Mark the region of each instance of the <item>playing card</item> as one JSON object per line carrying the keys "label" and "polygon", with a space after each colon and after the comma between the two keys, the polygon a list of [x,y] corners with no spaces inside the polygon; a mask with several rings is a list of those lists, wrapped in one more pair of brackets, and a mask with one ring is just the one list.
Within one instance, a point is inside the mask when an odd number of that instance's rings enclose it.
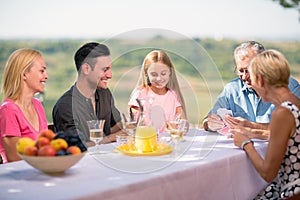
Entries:
{"label": "playing card", "polygon": [[225,108],[219,108],[217,111],[217,115],[221,117],[222,119],[223,120],[226,114],[227,115],[231,115],[232,116],[233,115],[231,110],[229,110]]}
{"label": "playing card", "polygon": [[228,136],[232,134],[229,132],[230,128],[229,129],[226,125],[225,127],[217,131],[219,133],[225,136]]}

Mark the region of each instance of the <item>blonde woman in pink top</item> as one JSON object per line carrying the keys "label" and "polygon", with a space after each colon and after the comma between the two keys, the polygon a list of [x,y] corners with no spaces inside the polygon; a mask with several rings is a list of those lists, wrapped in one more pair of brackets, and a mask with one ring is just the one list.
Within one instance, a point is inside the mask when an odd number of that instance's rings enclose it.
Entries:
{"label": "blonde woman in pink top", "polygon": [[35,93],[42,92],[44,91],[44,85],[48,77],[46,70],[46,64],[40,52],[32,49],[20,49],[13,52],[8,59],[4,72],[2,83],[2,89],[4,100],[0,106],[0,151],[3,162],[4,163],[20,160],[16,150],[16,144],[19,138],[24,137],[28,137],[35,140],[39,132],[48,128],[47,121],[44,109],[40,101],[34,98]]}
{"label": "blonde woman in pink top", "polygon": [[[180,90],[178,81],[176,75],[175,69],[168,55],[164,51],[158,50],[154,50],[149,53],[145,58],[143,62],[140,75],[137,86],[132,93],[130,100],[128,104],[135,112],[139,110],[139,107],[136,99],[144,99],[150,101],[152,107],[158,105],[164,110],[165,118],[164,116],[165,121],[173,119],[176,115],[181,117],[179,118],[186,119],[186,113],[184,101]],[[145,108],[145,116],[149,115],[149,110]]]}

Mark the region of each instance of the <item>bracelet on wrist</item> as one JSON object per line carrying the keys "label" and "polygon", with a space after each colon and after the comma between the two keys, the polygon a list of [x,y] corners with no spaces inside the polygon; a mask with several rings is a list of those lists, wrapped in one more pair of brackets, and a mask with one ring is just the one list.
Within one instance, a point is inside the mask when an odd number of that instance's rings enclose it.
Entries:
{"label": "bracelet on wrist", "polygon": [[244,149],[244,148],[247,144],[252,143],[254,142],[250,139],[243,141],[241,145],[241,149],[245,150]]}

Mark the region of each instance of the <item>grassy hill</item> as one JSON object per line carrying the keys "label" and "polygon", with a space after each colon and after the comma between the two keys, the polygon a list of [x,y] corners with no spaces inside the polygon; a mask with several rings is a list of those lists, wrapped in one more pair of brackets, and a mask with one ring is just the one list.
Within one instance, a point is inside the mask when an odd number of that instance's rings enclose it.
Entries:
{"label": "grassy hill", "polygon": [[[190,40],[170,39],[166,39],[159,37],[147,40],[134,40],[116,39],[112,40],[98,39],[96,41],[105,43],[110,47],[113,60],[113,78],[110,82],[110,87],[115,97],[115,101],[121,112],[127,112],[127,104],[131,92],[135,86],[139,75],[140,67],[145,56],[149,52],[154,49],[162,49],[168,52],[176,68],[180,83],[187,107],[189,120],[193,123],[197,123],[203,119],[213,104],[217,96],[221,91],[225,83],[236,76],[233,71],[233,49],[242,41],[232,40],[227,40],[217,41],[210,39],[205,39],[195,38]],[[73,84],[76,79],[77,74],[75,68],[73,58],[75,51],[84,43],[89,40],[24,40],[22,41],[0,41],[0,74],[2,79],[3,68],[10,53],[17,49],[26,47],[40,50],[43,54],[47,64],[47,70],[49,77],[46,87],[44,99],[44,104],[48,121],[52,122],[51,114],[53,106],[58,98]],[[300,80],[300,59],[299,55],[300,49],[300,42],[276,42],[260,41],[267,48],[277,49],[285,54],[290,63],[292,74],[296,79]]]}

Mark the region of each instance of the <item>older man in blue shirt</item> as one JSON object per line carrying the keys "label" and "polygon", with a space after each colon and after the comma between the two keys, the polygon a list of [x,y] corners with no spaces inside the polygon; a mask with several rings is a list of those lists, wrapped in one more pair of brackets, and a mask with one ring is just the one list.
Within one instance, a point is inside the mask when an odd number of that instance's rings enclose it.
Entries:
{"label": "older man in blue shirt", "polygon": [[[233,117],[240,117],[252,122],[256,122],[266,126],[270,122],[270,118],[273,111],[276,107],[271,103],[267,102],[263,102],[262,100],[251,87],[251,81],[249,73],[247,69],[249,65],[252,58],[256,55],[260,53],[265,50],[264,46],[254,41],[248,41],[241,44],[236,48],[234,52],[234,56],[236,64],[235,70],[239,77],[232,80],[227,84],[225,86],[222,92],[218,97],[216,102],[213,107],[209,112],[207,118],[203,122],[203,126],[205,130],[213,131],[217,131],[225,126],[223,119],[219,116],[217,114],[219,108],[224,108],[228,110],[231,110]],[[289,84],[289,88],[296,96],[300,97],[300,86],[298,82],[294,79],[290,77]]]}

